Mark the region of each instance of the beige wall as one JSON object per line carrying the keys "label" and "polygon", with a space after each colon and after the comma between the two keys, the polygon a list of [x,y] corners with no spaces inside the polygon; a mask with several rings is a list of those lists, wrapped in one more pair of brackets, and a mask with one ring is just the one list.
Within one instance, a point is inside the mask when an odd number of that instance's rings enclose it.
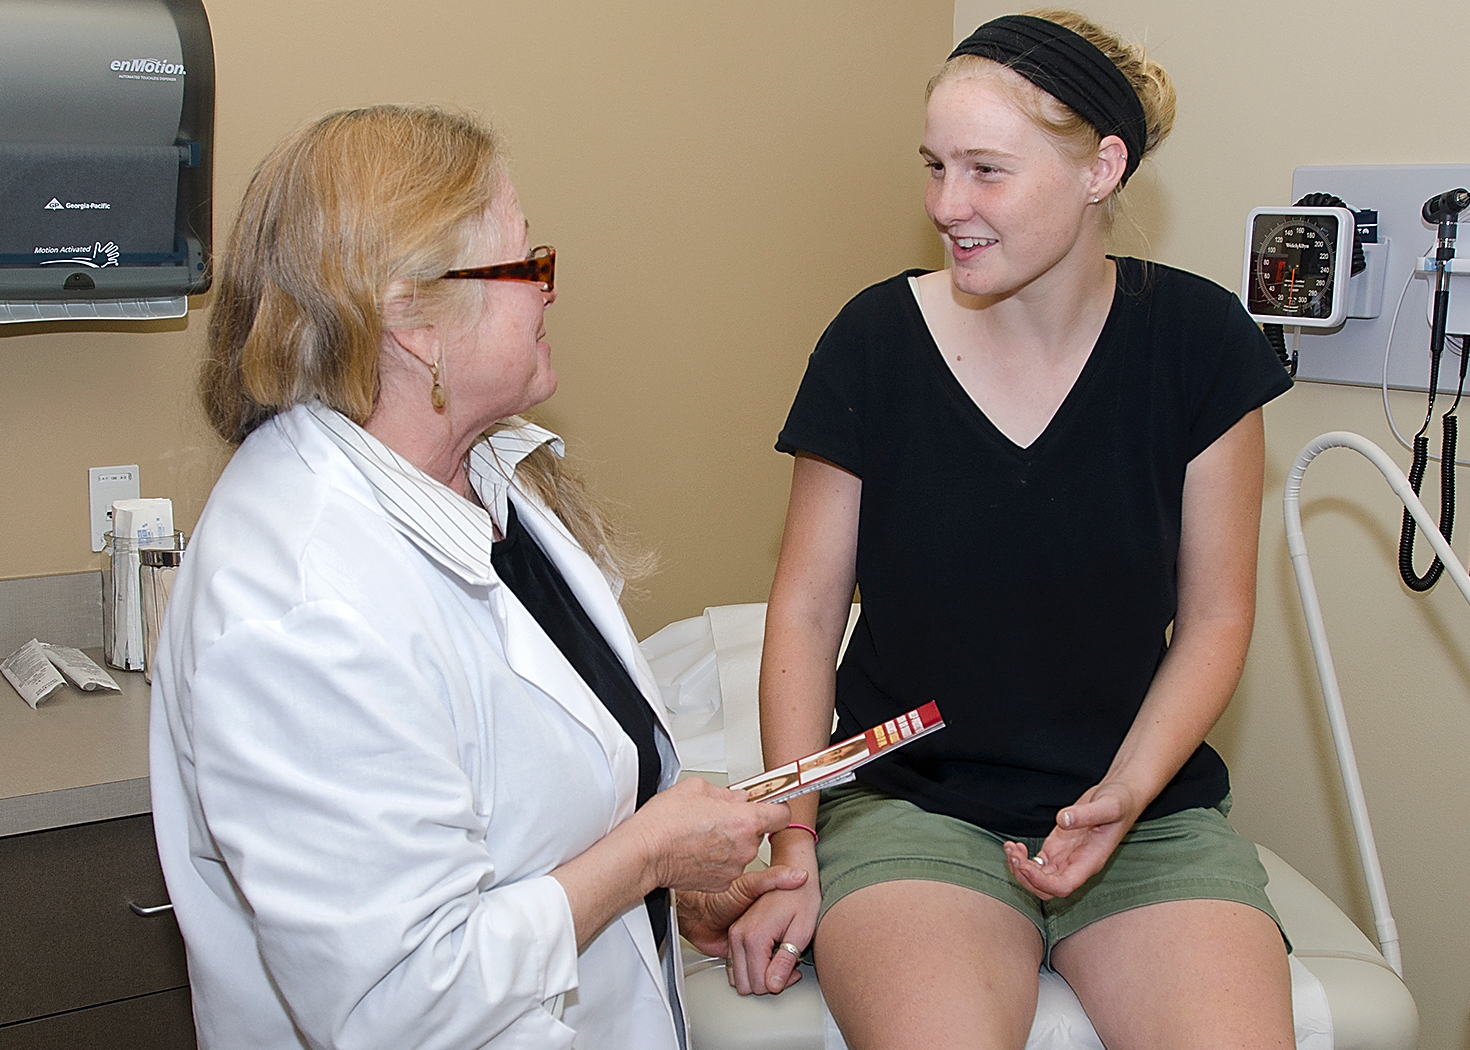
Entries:
{"label": "beige wall", "polygon": [[[542,413],[664,561],[650,598],[629,610],[640,635],[713,604],[764,598],[779,540],[790,461],[770,449],[811,347],[827,321],[853,292],[901,267],[939,261],[919,203],[923,175],[915,151],[922,125],[922,83],[948,44],[952,12],[949,0],[886,4],[616,0],[592,4],[208,0],[218,63],[216,225],[227,230],[249,171],[271,145],[299,122],[334,107],[390,100],[433,101],[476,110],[498,123],[511,138],[514,177],[536,238],[558,246],[560,297],[548,321],[562,388]],[[191,526],[225,457],[193,409],[191,387],[208,304],[206,296],[183,323],[104,327],[0,326],[0,577],[79,571],[98,564],[88,545],[86,467],[139,462],[144,495],[172,495],[184,526]],[[112,409],[125,402],[137,409],[125,422]]]}
{"label": "beige wall", "polygon": [[[1265,0],[1210,4],[1175,0],[1090,0],[1086,12],[1148,46],[1175,78],[1180,97],[1178,124],[1150,172],[1146,165],[1128,191],[1147,237],[1123,236],[1121,248],[1203,273],[1232,288],[1238,286],[1246,213],[1256,205],[1290,203],[1292,170],[1302,164],[1465,163],[1470,154],[1463,118],[1437,124],[1426,102],[1437,97],[1463,99],[1463,61],[1437,59],[1428,32],[1447,8],[1430,0],[1385,4],[1372,0],[1280,4]],[[1407,981],[1420,1007],[1425,1050],[1462,1050],[1470,1045],[1470,903],[1464,892],[1470,867],[1470,838],[1461,833],[1470,787],[1470,611],[1448,581],[1427,597],[1413,596],[1397,580],[1396,551],[1400,505],[1371,465],[1351,451],[1326,453],[1307,473],[1302,504],[1306,532],[1403,947]],[[1376,390],[1304,383],[1268,408],[1268,469],[1256,634],[1242,688],[1213,738],[1233,766],[1236,826],[1277,851],[1338,901],[1373,935],[1283,532],[1280,498],[1285,475],[1301,446],[1319,433],[1340,428],[1363,433],[1408,466],[1408,454],[1394,443]],[[1009,8],[992,0],[958,0],[956,35]],[[1423,418],[1423,395],[1402,394],[1394,405],[1399,419]]]}

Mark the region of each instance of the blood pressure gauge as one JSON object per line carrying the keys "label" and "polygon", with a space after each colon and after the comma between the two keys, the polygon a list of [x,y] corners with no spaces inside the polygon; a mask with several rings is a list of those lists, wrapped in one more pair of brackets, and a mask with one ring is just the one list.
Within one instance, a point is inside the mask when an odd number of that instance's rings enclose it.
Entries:
{"label": "blood pressure gauge", "polygon": [[1242,296],[1249,313],[1257,322],[1289,326],[1328,328],[1343,324],[1346,314],[1355,218],[1349,209],[1337,207],[1253,208],[1248,217]]}

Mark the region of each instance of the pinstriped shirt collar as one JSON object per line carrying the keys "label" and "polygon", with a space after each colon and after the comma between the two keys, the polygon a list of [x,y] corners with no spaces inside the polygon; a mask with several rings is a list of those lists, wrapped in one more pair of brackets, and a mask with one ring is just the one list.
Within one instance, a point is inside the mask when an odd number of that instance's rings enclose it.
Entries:
{"label": "pinstriped shirt collar", "polygon": [[508,515],[508,494],[517,464],[536,448],[549,443],[557,455],[565,454],[562,438],[530,422],[502,430],[476,443],[471,449],[468,466],[469,481],[487,510],[475,505],[425,473],[336,410],[314,401],[304,406],[309,416],[360,472],[382,508],[399,529],[442,566],[473,585],[487,586],[496,580],[490,565],[496,525],[503,527]]}

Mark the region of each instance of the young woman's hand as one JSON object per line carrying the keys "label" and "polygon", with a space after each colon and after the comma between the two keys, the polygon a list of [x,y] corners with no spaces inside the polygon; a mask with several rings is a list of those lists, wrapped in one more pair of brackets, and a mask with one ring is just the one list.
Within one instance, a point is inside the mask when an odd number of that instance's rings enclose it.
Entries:
{"label": "young woman's hand", "polygon": [[704,893],[692,890],[676,894],[680,933],[699,950],[709,955],[730,958],[728,931],[730,926],[744,915],[754,902],[775,891],[798,889],[808,880],[808,873],[801,869],[782,865],[745,873],[737,878],[724,893]]}
{"label": "young woman's hand", "polygon": [[803,952],[812,939],[821,901],[815,846],[804,829],[792,829],[771,839],[773,860],[780,866],[807,873],[806,881],[793,888],[782,888],[764,895],[730,928],[727,973],[731,984],[741,995],[779,993],[800,979],[796,954],[780,945],[787,944]]}
{"label": "young woman's hand", "polygon": [[1035,858],[1029,857],[1025,845],[1008,841],[1004,847],[1012,871],[1021,885],[1043,900],[1068,896],[1103,867],[1122,838],[1133,825],[1142,809],[1133,792],[1120,782],[1105,782],[1086,791],[1077,802],[1059,812],[1056,825]]}
{"label": "young woman's hand", "polygon": [[814,870],[804,883],[795,889],[779,889],[765,894],[730,927],[727,972],[731,984],[741,995],[778,993],[800,980],[797,955],[779,945],[788,944],[803,952],[812,938],[821,901],[820,889]]}

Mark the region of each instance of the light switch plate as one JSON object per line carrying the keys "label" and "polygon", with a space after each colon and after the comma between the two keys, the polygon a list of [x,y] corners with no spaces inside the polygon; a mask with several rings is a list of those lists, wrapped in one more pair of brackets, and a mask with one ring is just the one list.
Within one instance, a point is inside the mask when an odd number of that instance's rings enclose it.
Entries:
{"label": "light switch plate", "polygon": [[89,468],[90,519],[91,524],[92,548],[94,552],[103,550],[103,533],[111,529],[111,507],[115,500],[140,498],[139,466],[135,465]]}

